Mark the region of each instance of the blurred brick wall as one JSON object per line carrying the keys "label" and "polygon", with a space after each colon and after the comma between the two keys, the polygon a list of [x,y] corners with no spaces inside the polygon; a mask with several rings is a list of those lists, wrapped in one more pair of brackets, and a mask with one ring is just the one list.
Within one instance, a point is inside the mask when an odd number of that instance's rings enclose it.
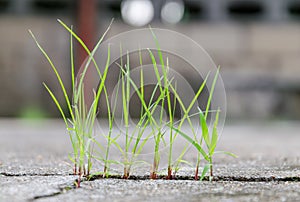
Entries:
{"label": "blurred brick wall", "polygon": [[[205,48],[212,57],[216,64],[221,65],[223,77],[227,92],[228,106],[228,116],[235,119],[244,118],[300,118],[300,31],[299,22],[300,4],[298,0],[266,0],[262,1],[254,0],[248,1],[252,6],[252,11],[236,0],[216,0],[206,1],[201,0],[197,1],[187,1],[187,9],[195,9],[190,13],[193,18],[177,26],[164,26],[156,21],[152,23],[154,27],[164,27],[180,32],[189,36]],[[36,46],[28,33],[27,29],[32,29],[40,43],[45,49],[58,67],[66,84],[70,87],[69,52],[69,34],[56,22],[56,18],[60,18],[69,24],[74,24],[69,0],[57,0],[53,2],[64,2],[59,6],[54,6],[51,11],[43,9],[43,3],[37,4],[35,9],[25,2],[44,2],[29,0],[14,0],[16,6],[1,6],[1,2],[8,2],[10,1],[0,0],[0,87],[1,91],[0,108],[0,116],[19,116],[25,108],[33,106],[44,110],[53,115],[59,114],[42,85],[45,81],[61,98],[61,93],[54,75],[49,65]],[[99,13],[99,37],[112,17],[116,18],[109,36],[114,35],[133,28],[123,24],[117,11],[120,1],[114,0],[99,1],[100,6]]]}
{"label": "blurred brick wall", "polygon": [[68,45],[69,35],[63,28],[59,26],[55,19],[44,17],[37,18],[29,17],[22,17],[1,16],[0,21],[0,78],[1,99],[0,102],[0,116],[15,116],[20,114],[25,107],[35,107],[47,110],[51,112],[54,108],[41,82],[46,82],[53,90],[58,92],[59,87],[51,68],[35,44],[28,31],[30,28],[34,33],[38,40],[48,53],[58,67],[63,76],[66,81],[66,85],[69,86],[69,52]]}
{"label": "blurred brick wall", "polygon": [[[300,56],[300,27],[296,23],[271,25],[267,24],[218,24],[195,23],[178,26],[172,29],[191,37],[205,48],[217,64],[221,65],[223,77],[227,92],[228,106],[228,115],[233,118],[246,117],[254,117],[267,118],[283,114],[287,117],[294,118],[300,118]],[[58,67],[68,86],[70,81],[69,60],[69,35],[53,18],[38,18],[0,17],[0,45],[0,75],[1,89],[0,112],[1,116],[12,115],[18,115],[24,106],[36,105],[48,111],[56,110],[41,82],[45,82],[55,91],[60,93],[55,77],[50,67],[36,46],[27,31],[30,28]],[[115,21],[110,36],[131,28]]]}

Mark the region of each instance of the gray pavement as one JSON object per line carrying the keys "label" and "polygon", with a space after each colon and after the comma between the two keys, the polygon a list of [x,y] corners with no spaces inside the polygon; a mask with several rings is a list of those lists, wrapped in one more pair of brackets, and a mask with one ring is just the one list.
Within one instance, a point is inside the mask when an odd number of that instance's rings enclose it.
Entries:
{"label": "gray pavement", "polygon": [[[71,175],[72,167],[68,158],[68,154],[72,149],[61,120],[51,120],[32,122],[17,120],[6,120],[0,120],[0,201],[84,201],[197,201],[300,201],[300,122],[258,122],[228,123],[225,127],[217,149],[233,152],[238,155],[238,159],[218,154],[215,159],[215,171],[216,181],[210,182],[206,181],[202,182],[189,180],[136,180],[102,179],[82,182],[81,189],[74,189],[73,182],[77,177]],[[193,176],[193,168],[184,165],[177,175],[183,178]],[[148,174],[146,169],[143,174]]]}

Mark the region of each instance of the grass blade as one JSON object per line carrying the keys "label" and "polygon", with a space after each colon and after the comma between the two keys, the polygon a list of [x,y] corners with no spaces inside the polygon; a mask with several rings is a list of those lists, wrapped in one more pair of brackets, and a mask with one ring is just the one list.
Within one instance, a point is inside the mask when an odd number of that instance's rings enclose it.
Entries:
{"label": "grass blade", "polygon": [[[71,33],[70,34],[70,54],[71,70],[71,74],[72,88],[72,92],[76,91],[75,90],[75,71],[74,58],[73,43],[73,37]],[[73,30],[73,28],[71,25],[71,30]]]}
{"label": "grass blade", "polygon": [[211,145],[209,151],[210,155],[213,155],[217,144],[218,138],[217,125],[218,127],[219,113],[220,111],[218,110],[216,114],[215,120],[214,124],[213,129],[211,140]]}
{"label": "grass blade", "polygon": [[199,110],[200,122],[202,130],[202,136],[205,142],[208,149],[212,148],[211,147],[211,144],[209,134],[208,128],[205,117],[200,109]]}
{"label": "grass blade", "polygon": [[44,83],[43,84],[44,86],[48,92],[54,102],[60,113],[65,123],[67,128],[68,128],[68,122],[64,112],[61,107],[61,106],[58,101],[54,94],[53,93],[48,86]]}
{"label": "grass blade", "polygon": [[208,172],[210,168],[211,165],[210,164],[206,164],[203,169],[202,172],[200,179],[200,181],[202,181]]}
{"label": "grass blade", "polygon": [[209,158],[206,153],[198,143],[186,134],[176,128],[175,129],[172,125],[172,129],[174,130],[178,133],[189,142],[201,153],[205,160],[209,161]]}
{"label": "grass blade", "polygon": [[235,158],[238,158],[238,156],[230,152],[222,151],[216,151],[215,154],[219,154],[219,153],[228,155]]}
{"label": "grass blade", "polygon": [[72,110],[71,103],[67,94],[67,92],[65,88],[65,86],[62,80],[60,75],[57,70],[57,69],[48,55],[38,42],[36,38],[30,29],[29,32],[34,40],[36,44],[47,60],[54,72],[59,82],[61,88],[63,92],[63,94],[65,98],[69,112],[73,120],[74,118],[73,112]]}
{"label": "grass blade", "polygon": [[218,67],[217,71],[213,80],[213,82],[210,90],[209,97],[208,99],[206,108],[205,113],[205,119],[207,120],[208,113],[211,103],[212,97],[214,92],[217,79],[218,79],[220,67]]}

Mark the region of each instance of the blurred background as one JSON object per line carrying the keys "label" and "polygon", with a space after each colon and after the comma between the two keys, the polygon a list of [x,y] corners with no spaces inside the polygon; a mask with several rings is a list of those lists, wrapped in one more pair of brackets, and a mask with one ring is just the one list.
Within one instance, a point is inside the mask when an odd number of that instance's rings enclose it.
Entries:
{"label": "blurred background", "polygon": [[[56,117],[60,115],[41,82],[47,83],[58,95],[62,96],[54,74],[47,62],[34,43],[28,32],[30,28],[58,67],[66,84],[70,89],[70,61],[69,34],[59,24],[56,19],[60,19],[69,25],[74,25],[74,29],[91,49],[96,41],[103,33],[113,17],[115,21],[107,37],[135,28],[151,26],[170,29],[189,36],[205,48],[217,65],[221,65],[221,72],[227,94],[227,117],[231,120],[276,120],[280,119],[300,120],[300,0],[0,0],[0,117]],[[76,63],[80,64],[85,56],[81,49],[76,49]]]}

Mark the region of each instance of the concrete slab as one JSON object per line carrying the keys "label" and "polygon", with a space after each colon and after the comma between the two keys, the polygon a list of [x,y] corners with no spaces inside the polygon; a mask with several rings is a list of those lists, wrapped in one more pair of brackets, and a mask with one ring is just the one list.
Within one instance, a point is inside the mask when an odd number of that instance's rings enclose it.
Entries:
{"label": "concrete slab", "polygon": [[[22,201],[26,200],[49,201],[77,201],[82,200],[93,201],[182,201],[297,201],[300,197],[300,152],[299,148],[300,136],[300,124],[296,122],[290,122],[256,123],[252,122],[236,123],[229,123],[225,128],[219,143],[218,150],[230,151],[238,155],[238,159],[222,155],[216,156],[214,171],[217,181],[209,182],[201,182],[189,180],[136,180],[100,179],[88,182],[82,182],[80,189],[74,189],[73,184],[77,176],[71,176],[72,167],[68,159],[68,153],[72,150],[62,122],[58,120],[49,120],[29,124],[18,120],[0,120],[0,201]],[[183,178],[192,178],[194,171],[193,167],[183,166],[177,174]],[[139,170],[140,173],[148,174],[148,170]]]}
{"label": "concrete slab", "polygon": [[297,201],[300,196],[300,183],[270,182],[266,183],[262,182],[213,182],[179,181],[169,181],[161,180],[153,181],[149,180],[145,181],[119,180],[106,179],[102,180],[82,183],[82,188],[80,189],[70,191],[52,198],[39,199],[38,201],[74,201],[74,199],[84,201],[150,201]]}
{"label": "concrete slab", "polygon": [[20,201],[33,200],[39,196],[54,196],[61,193],[66,187],[71,186],[75,176],[16,176],[6,176],[0,175],[0,201]]}

